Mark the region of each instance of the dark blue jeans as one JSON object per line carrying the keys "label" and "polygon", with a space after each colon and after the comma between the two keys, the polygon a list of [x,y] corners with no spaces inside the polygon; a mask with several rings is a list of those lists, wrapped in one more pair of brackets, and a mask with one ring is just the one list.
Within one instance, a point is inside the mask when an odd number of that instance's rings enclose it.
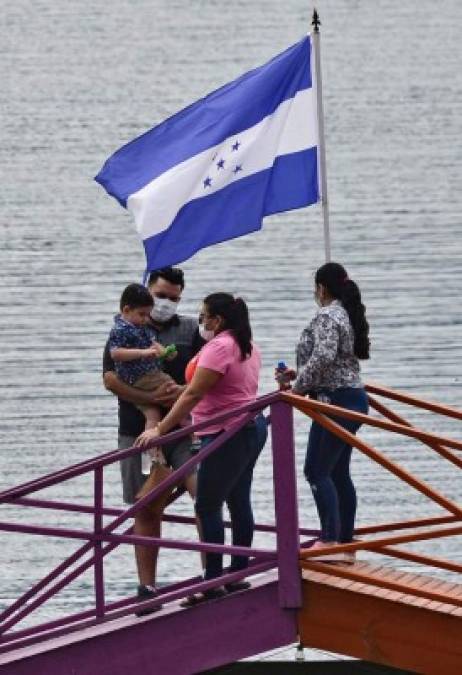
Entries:
{"label": "dark blue jeans", "polygon": [[[355,488],[350,475],[350,463],[352,447],[316,422],[313,422],[310,430],[304,472],[313,494],[321,524],[321,540],[326,541],[351,542],[353,537],[357,502]],[[368,413],[368,402],[366,392],[361,388],[343,388],[317,396],[319,400],[361,413]],[[356,422],[342,418],[331,417],[335,422],[352,433],[356,433],[361,425]]]}
{"label": "dark blue jeans", "polygon": [[[253,469],[267,438],[267,425],[264,416],[260,414],[250,423],[240,430],[201,463],[198,472],[197,496],[195,510],[201,521],[204,541],[209,543],[224,544],[225,538],[225,531],[222,512],[223,504],[227,503],[232,525],[232,544],[238,546],[251,546],[254,532],[254,521],[250,498]],[[205,579],[212,579],[223,574],[223,554],[206,554],[206,562]],[[231,570],[236,571],[248,567],[248,558],[241,556],[231,556]],[[202,448],[213,440],[220,434],[214,434],[202,437]]]}

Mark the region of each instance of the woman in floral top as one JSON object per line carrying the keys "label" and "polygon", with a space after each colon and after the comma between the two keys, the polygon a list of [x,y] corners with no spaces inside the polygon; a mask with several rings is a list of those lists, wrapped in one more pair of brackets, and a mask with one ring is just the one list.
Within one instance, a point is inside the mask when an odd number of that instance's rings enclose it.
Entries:
{"label": "woman in floral top", "polygon": [[[343,266],[337,263],[327,263],[317,270],[315,277],[315,298],[321,309],[302,333],[296,350],[297,362],[297,374],[292,390],[295,394],[308,395],[321,401],[363,413],[368,411],[367,396],[360,378],[359,359],[369,359],[369,329],[358,286],[348,276]],[[320,538],[312,545],[322,553],[322,549],[333,544],[352,542],[356,510],[356,493],[350,474],[351,446],[314,421],[310,430],[304,472],[313,493],[321,524]],[[342,418],[336,418],[336,422],[354,434],[361,424]],[[340,556],[343,561],[353,561],[351,554]],[[323,559],[339,560],[338,554],[334,556],[324,555]]]}

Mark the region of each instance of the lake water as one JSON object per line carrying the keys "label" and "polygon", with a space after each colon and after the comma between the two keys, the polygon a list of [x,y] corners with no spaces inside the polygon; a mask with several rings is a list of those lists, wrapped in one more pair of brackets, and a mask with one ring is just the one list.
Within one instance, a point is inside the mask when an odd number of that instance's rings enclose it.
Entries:
{"label": "lake water", "polygon": [[[1,379],[0,384],[0,490],[116,447],[117,412],[115,399],[101,387],[101,353],[122,287],[142,276],[144,256],[130,217],[91,180],[113,150],[182,107],[295,43],[309,27],[311,4],[302,0],[235,2],[167,0],[60,3],[49,0],[6,0],[2,5],[0,56],[2,70],[0,264]],[[462,289],[462,149],[461,2],[448,0],[437,9],[431,0],[376,1],[328,0],[319,4],[322,22],[322,55],[333,258],[343,262],[362,290],[371,327],[372,357],[362,370],[366,379],[455,406],[460,405],[462,349],[460,296]],[[312,286],[314,270],[324,261],[321,208],[317,206],[268,218],[262,231],[203,251],[184,264],[187,284],[181,311],[197,315],[201,297],[218,289],[243,295],[249,303],[255,338],[263,353],[262,393],[273,389],[273,365],[282,358],[291,363],[298,335],[313,314]],[[356,452],[353,468],[359,495],[359,524],[439,514],[438,508]],[[7,603],[74,549],[76,544],[2,533],[0,537],[1,601]],[[365,429],[362,436],[453,499],[460,499],[460,474],[419,444]],[[131,593],[136,579],[131,550],[127,547],[105,559],[107,595],[111,600]],[[272,474],[269,444],[255,472],[254,499],[257,521],[269,522],[272,511]],[[84,607],[92,596],[92,575],[86,575],[41,610],[37,618],[54,617],[58,610]],[[301,473],[308,422],[297,415],[297,441],[301,523],[308,527],[317,523],[312,500]],[[198,572],[198,555],[165,551],[161,556],[160,579],[165,582]],[[414,411],[408,418],[434,432],[460,438],[460,424]],[[87,501],[92,493],[91,479],[66,483],[45,493],[66,500]],[[105,502],[122,505],[118,467],[105,471]],[[416,547],[462,561],[460,538]],[[85,517],[36,513],[35,522],[88,527]],[[33,512],[2,506],[2,520],[31,519]],[[193,536],[186,527],[166,527],[167,536]],[[185,497],[173,510],[190,515],[192,505]],[[255,543],[269,543],[261,535]]]}

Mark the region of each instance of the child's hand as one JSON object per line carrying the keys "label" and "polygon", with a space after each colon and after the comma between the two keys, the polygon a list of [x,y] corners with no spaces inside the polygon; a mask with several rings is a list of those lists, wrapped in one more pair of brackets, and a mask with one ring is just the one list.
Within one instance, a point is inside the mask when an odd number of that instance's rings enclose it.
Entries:
{"label": "child's hand", "polygon": [[147,357],[152,357],[157,358],[162,357],[165,351],[165,347],[163,346],[159,343],[154,341],[150,347],[146,348],[145,352]]}
{"label": "child's hand", "polygon": [[290,368],[288,368],[282,372],[276,368],[274,372],[276,382],[277,382],[281,391],[287,391],[291,389],[290,381],[296,379],[297,374],[295,370]]}

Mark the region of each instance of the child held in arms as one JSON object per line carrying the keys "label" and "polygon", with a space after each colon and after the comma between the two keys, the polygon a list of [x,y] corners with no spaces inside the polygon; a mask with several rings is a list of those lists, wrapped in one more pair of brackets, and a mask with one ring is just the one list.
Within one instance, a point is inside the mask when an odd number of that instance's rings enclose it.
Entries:
{"label": "child held in arms", "polygon": [[[161,364],[164,359],[172,360],[177,355],[174,348],[161,345],[157,340],[158,336],[150,321],[150,315],[154,301],[148,290],[140,284],[132,283],[125,288],[120,298],[120,313],[114,317],[114,323],[109,336],[109,347],[112,358],[115,364],[115,370],[120,379],[130,385],[155,394],[157,389],[166,383],[175,384],[172,378],[161,370]],[[137,405],[137,407],[143,412],[146,420],[145,429],[153,428],[160,420],[162,416],[160,406]],[[151,460],[149,453],[143,453],[143,473],[149,473]]]}

